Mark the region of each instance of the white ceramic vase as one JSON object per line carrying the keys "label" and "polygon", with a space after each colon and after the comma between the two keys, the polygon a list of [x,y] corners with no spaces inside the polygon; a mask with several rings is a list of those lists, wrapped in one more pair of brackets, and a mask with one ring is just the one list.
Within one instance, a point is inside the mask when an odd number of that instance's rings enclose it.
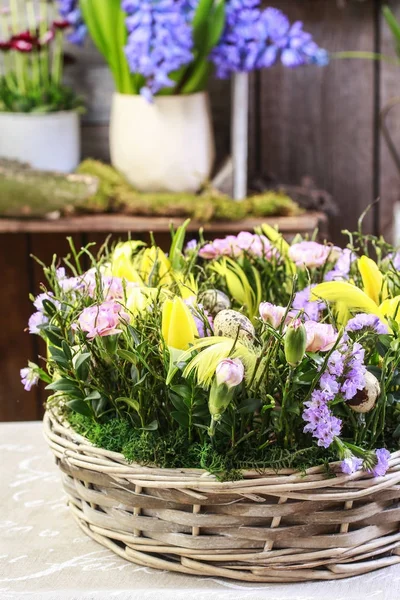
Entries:
{"label": "white ceramic vase", "polygon": [[156,97],[151,104],[141,96],[116,94],[113,98],[110,128],[110,140],[111,162],[137,190],[146,191],[196,192],[210,176],[215,158],[215,151],[208,95],[204,92],[191,95],[164,96]]}
{"label": "white ceramic vase", "polygon": [[62,111],[45,114],[21,113],[0,113],[0,158],[13,159],[28,163],[35,169],[65,172],[72,172],[80,162],[80,133],[79,116],[76,111]]}

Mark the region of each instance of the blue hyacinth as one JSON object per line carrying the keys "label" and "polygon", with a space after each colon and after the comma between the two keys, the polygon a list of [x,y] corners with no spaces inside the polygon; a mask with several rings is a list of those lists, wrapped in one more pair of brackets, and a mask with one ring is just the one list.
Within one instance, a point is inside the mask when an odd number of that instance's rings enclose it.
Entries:
{"label": "blue hyacinth", "polygon": [[59,14],[70,23],[71,31],[67,38],[72,44],[78,45],[82,45],[85,39],[87,32],[87,28],[83,20],[79,6],[79,0],[58,0]]}
{"label": "blue hyacinth", "polygon": [[192,29],[189,23],[187,14],[194,8],[187,0],[176,1],[172,0],[122,0],[122,8],[127,14],[126,24],[128,31],[128,41],[125,52],[131,72],[135,74],[141,74],[145,79],[145,85],[141,88],[140,93],[149,100],[162,89],[173,87],[176,83],[170,78],[170,74],[193,61],[193,48]]}
{"label": "blue hyacinth", "polygon": [[294,67],[304,64],[314,63],[322,66],[327,64],[329,60],[328,53],[317,45],[310,34],[303,31],[303,24],[298,21],[291,25],[287,17],[280,10],[273,8],[268,8],[262,11],[259,0],[229,0],[226,4],[226,24],[221,40],[211,53],[211,58],[216,68],[218,78],[225,78],[236,72],[250,72],[256,69],[271,67],[279,58],[286,67]]}

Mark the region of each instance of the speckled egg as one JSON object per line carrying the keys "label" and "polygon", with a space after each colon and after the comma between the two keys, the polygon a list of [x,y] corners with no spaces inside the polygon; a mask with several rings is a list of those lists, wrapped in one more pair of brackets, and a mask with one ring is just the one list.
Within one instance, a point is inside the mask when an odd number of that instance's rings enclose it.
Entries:
{"label": "speckled egg", "polygon": [[376,401],[381,391],[378,379],[371,373],[367,371],[365,375],[365,387],[361,390],[350,400],[347,403],[354,412],[362,413],[366,413],[370,411],[375,407]]}
{"label": "speckled egg", "polygon": [[229,297],[223,292],[217,289],[208,289],[200,295],[199,301],[203,306],[213,317],[223,310],[230,309],[231,303]]}
{"label": "speckled egg", "polygon": [[[222,336],[234,338],[238,335],[238,339],[242,341],[252,341],[255,334],[255,330],[252,324],[248,318],[242,314],[234,310],[221,310],[216,316],[214,320],[214,334],[218,336]],[[240,328],[239,335],[238,332],[238,328]]]}

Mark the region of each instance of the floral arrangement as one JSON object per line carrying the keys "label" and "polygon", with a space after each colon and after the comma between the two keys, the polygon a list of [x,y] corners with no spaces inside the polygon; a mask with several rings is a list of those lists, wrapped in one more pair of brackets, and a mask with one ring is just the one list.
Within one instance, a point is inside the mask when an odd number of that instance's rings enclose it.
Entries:
{"label": "floral arrangement", "polygon": [[352,233],[346,249],[298,237],[289,245],[276,230],[266,225],[257,231],[205,242],[202,235],[184,245],[186,223],[174,232],[168,256],[157,246],[131,240],[109,248],[106,243],[95,257],[90,247],[76,250],[70,239],[71,253],[62,264],[56,260],[43,270],[48,282],[34,301],[35,311],[29,321],[29,332],[45,339],[48,351],[43,368],[33,363],[20,372],[27,391],[42,378],[52,393],[47,406],[61,410],[72,425],[97,445],[124,453],[129,460],[170,467],[202,467],[229,477],[240,477],[240,468],[303,467],[340,460],[341,470],[348,475],[362,468],[375,476],[385,475],[390,450],[398,449],[400,434],[400,328],[400,254],[381,239]]}
{"label": "floral arrangement", "polygon": [[0,112],[26,112],[45,113],[64,110],[81,109],[82,103],[73,91],[63,85],[63,42],[65,31],[70,28],[70,22],[59,18],[55,3],[42,1],[38,4],[32,1],[22,3],[17,0],[10,0],[9,8],[0,9]]}
{"label": "floral arrangement", "polygon": [[310,35],[303,30],[301,21],[292,24],[280,10],[273,8],[260,9],[260,0],[109,0],[105,3],[94,0],[58,0],[62,17],[69,21],[74,31],[71,37],[80,43],[87,27],[90,35],[110,66],[118,92],[128,94],[141,94],[150,101],[155,94],[188,94],[205,90],[211,70],[215,68],[217,76],[224,78],[236,72],[249,71],[272,66],[279,58],[285,66],[293,67],[307,63],[327,64],[328,58],[327,52],[318,47]]}

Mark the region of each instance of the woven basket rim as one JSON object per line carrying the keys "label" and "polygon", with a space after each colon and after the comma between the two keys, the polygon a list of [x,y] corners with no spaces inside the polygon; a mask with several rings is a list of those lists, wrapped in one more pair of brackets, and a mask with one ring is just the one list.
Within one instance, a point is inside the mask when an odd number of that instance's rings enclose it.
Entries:
{"label": "woven basket rim", "polygon": [[[216,476],[201,468],[166,468],[132,462],[128,462],[121,453],[109,451],[94,445],[88,439],[76,432],[59,411],[53,408],[47,408],[44,417],[44,435],[50,446],[56,442],[55,435],[60,435],[69,441],[71,453],[80,448],[80,452],[84,449],[86,453],[92,453],[94,458],[99,457],[113,465],[117,464],[124,470],[125,474],[131,472],[137,476],[162,477],[166,484],[169,476],[171,480],[171,487],[181,487],[185,482],[190,483],[191,488],[198,486],[219,489],[232,489],[243,486],[243,482],[247,480],[259,480],[265,480],[267,484],[280,483],[280,487],[285,484],[310,484],[314,489],[318,489],[318,480],[322,486],[323,481],[332,483],[333,478],[326,475],[326,465],[311,467],[302,472],[294,469],[285,469],[242,470],[243,479],[236,481],[219,481]],[[368,488],[379,486],[383,488],[400,483],[400,451],[391,452],[389,460],[389,469],[386,475],[382,477],[375,477],[364,471],[358,471],[350,476],[340,472],[339,461],[329,463],[332,472],[336,474],[334,481],[338,484],[367,479],[372,483]],[[90,468],[89,462],[86,468]],[[68,454],[68,450],[63,452]]]}

